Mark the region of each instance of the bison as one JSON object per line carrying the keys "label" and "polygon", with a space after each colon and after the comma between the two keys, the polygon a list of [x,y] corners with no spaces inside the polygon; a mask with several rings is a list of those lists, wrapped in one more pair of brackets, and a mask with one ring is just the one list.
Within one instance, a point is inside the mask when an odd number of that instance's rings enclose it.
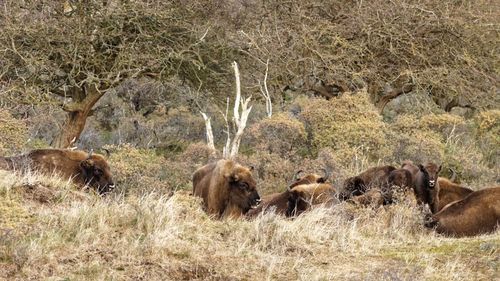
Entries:
{"label": "bison", "polygon": [[37,149],[22,155],[10,157],[0,157],[0,168],[8,170],[15,170],[23,172],[32,171],[40,172],[44,174],[50,174],[55,173],[67,179],[71,179],[75,183],[83,186],[87,185],[94,188],[101,194],[110,192],[115,186],[109,166],[104,156],[79,150],[53,149]]}
{"label": "bison", "polygon": [[[393,201],[393,197],[394,187],[398,186],[401,187],[413,187],[413,180],[410,172],[403,169],[396,169],[395,167],[388,165],[383,166],[373,167],[354,177],[348,178],[344,183],[344,187],[340,194],[339,198],[342,200],[347,200],[354,197],[361,196],[370,189],[374,188],[378,189],[383,196],[383,204],[391,204]],[[363,197],[359,197],[362,201],[366,201]]]}
{"label": "bison", "polygon": [[436,189],[437,195],[433,195],[437,198],[432,201],[433,207],[430,209],[437,213],[447,205],[455,201],[462,200],[474,191],[466,187],[461,186],[445,178],[439,177],[438,180],[438,184]]}
{"label": "bison", "polygon": [[492,187],[473,192],[463,199],[449,204],[440,211],[430,217],[429,221],[425,223],[425,227],[434,228],[439,233],[454,237],[473,236],[494,231],[498,226],[500,222],[500,187]]}
{"label": "bison", "polygon": [[371,206],[376,207],[380,206],[384,204],[384,195],[382,191],[380,189],[376,188],[372,188],[361,195],[355,196],[348,200],[349,201],[358,205],[367,206]]}
{"label": "bison", "polygon": [[203,206],[206,212],[219,218],[226,218],[228,217],[237,218],[245,214],[251,209],[257,207],[261,200],[256,188],[256,183],[251,174],[252,169],[243,166],[231,160],[218,160],[220,161],[208,164],[196,170],[192,177],[193,185],[193,195],[203,198]]}
{"label": "bison", "polygon": [[428,204],[432,211],[433,205],[430,192],[438,185],[438,177],[441,167],[433,163],[427,163],[424,165],[420,164],[417,166],[411,161],[404,161],[402,165],[402,169],[408,170],[412,175],[414,192],[418,205]]}
{"label": "bison", "polygon": [[285,215],[288,207],[288,200],[290,196],[290,191],[295,187],[301,185],[315,183],[324,183],[329,179],[329,174],[325,171],[323,176],[316,174],[307,174],[303,176],[299,175],[304,172],[300,170],[294,174],[293,180],[289,184],[286,190],[280,193],[274,193],[263,197],[261,203],[258,207],[251,210],[246,214],[250,217],[253,217],[273,207],[276,214]]}
{"label": "bison", "polygon": [[321,204],[329,206],[339,203],[336,195],[337,191],[331,184],[325,183],[314,183],[310,184],[305,184],[296,186],[288,192],[290,193],[288,199],[286,215],[287,217],[296,216],[310,209],[312,206]]}

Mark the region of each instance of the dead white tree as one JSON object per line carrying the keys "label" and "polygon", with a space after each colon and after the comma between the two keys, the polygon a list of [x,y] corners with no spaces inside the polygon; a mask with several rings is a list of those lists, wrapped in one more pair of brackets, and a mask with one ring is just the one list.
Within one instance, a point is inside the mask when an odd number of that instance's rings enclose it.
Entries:
{"label": "dead white tree", "polygon": [[266,103],[266,108],[267,116],[270,117],[272,116],[272,104],[270,95],[268,89],[267,85],[267,81],[269,65],[269,58],[266,63],[266,71],[264,76],[264,80],[262,84],[259,82],[260,90],[262,95],[265,99]]}
{"label": "dead white tree", "polygon": [[[251,97],[241,99],[241,93],[240,76],[238,66],[236,62],[233,62],[233,67],[235,75],[236,85],[236,96],[233,111],[233,117],[232,119],[236,132],[233,139],[231,140],[229,121],[228,115],[229,111],[229,98],[227,99],[226,106],[226,112],[222,114],[226,124],[226,134],[227,136],[226,143],[223,149],[223,158],[228,159],[232,159],[236,158],[247,121],[252,108],[249,104]],[[201,113],[205,121],[207,136],[207,144],[212,149],[215,155],[216,152],[210,118],[203,111]]]}
{"label": "dead white tree", "polygon": [[200,112],[202,115],[205,121],[206,129],[207,140],[207,144],[212,150],[214,154],[216,150],[215,148],[214,141],[210,117],[207,116],[204,112]]}

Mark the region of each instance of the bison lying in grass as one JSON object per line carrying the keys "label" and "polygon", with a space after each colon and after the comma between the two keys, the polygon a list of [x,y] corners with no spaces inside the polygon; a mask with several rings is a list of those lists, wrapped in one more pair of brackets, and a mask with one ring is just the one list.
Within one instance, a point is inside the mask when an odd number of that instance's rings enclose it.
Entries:
{"label": "bison lying in grass", "polygon": [[90,153],[78,150],[52,149],[38,149],[33,150],[26,154],[10,157],[0,157],[0,169],[13,170],[22,172],[33,171],[49,174],[55,173],[65,178],[70,179],[77,184],[83,186],[87,185],[94,188],[101,194],[109,192],[115,187],[109,166],[104,156],[97,154]]}
{"label": "bison lying in grass", "polygon": [[251,208],[256,208],[261,200],[256,188],[256,183],[252,176],[250,169],[239,164],[231,160],[218,160],[220,161],[208,164],[196,170],[192,177],[193,187],[193,195],[203,198],[203,205],[206,212],[219,218],[224,218],[229,217],[236,218],[246,214]]}
{"label": "bison lying in grass", "polygon": [[316,174],[307,174],[303,176],[298,176],[304,171],[300,170],[295,174],[294,178],[285,191],[278,193],[274,193],[263,197],[262,202],[258,207],[249,211],[247,215],[250,217],[254,217],[261,213],[271,209],[277,214],[282,215],[286,215],[288,208],[288,204],[291,197],[294,196],[291,191],[297,186],[310,184],[317,183],[325,183],[328,179],[329,175],[325,172],[325,176],[321,176]]}
{"label": "bison lying in grass", "polygon": [[363,205],[376,205],[389,204],[393,203],[394,187],[413,188],[413,179],[410,172],[404,169],[396,169],[395,167],[388,165],[383,166],[372,167],[356,176],[346,179],[342,190],[339,197],[342,200],[347,200],[359,203]]}
{"label": "bison lying in grass", "polygon": [[429,227],[435,228],[438,233],[456,237],[471,236],[492,232],[497,228],[500,221],[500,187],[488,188],[473,192],[463,199],[449,204],[440,211],[433,215],[425,225]]}

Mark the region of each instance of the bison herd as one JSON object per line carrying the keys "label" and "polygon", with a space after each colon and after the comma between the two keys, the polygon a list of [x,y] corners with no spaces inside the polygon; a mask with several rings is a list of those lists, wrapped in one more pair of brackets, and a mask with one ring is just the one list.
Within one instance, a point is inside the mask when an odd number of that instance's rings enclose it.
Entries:
{"label": "bison herd", "polygon": [[434,163],[428,163],[416,165],[410,161],[404,161],[399,169],[388,165],[371,168],[353,177],[346,179],[341,189],[337,189],[328,181],[328,177],[315,174],[300,175],[302,171],[297,172],[294,177],[283,192],[268,195],[260,199],[250,168],[245,168],[231,160],[220,160],[200,168],[193,174],[193,195],[203,198],[203,206],[208,213],[218,218],[233,217],[231,218],[244,217],[251,218],[268,211],[288,217],[295,217],[315,206],[329,207],[344,201],[373,206],[393,204],[396,191],[411,191],[406,193],[415,197],[417,204],[421,206],[428,206],[432,213],[426,218],[425,226],[433,228],[438,232],[446,235],[459,237],[476,235],[495,231],[500,221],[500,187],[487,188],[477,191],[461,186],[453,182],[454,176],[451,180],[438,176],[442,168]]}
{"label": "bison herd", "polygon": [[[298,171],[282,192],[267,195],[261,198],[257,189],[257,184],[252,175],[253,167],[246,167],[231,160],[218,160],[196,170],[192,176],[193,195],[202,198],[203,209],[214,218],[237,218],[244,217],[250,219],[266,212],[271,212],[288,217],[295,217],[317,206],[329,207],[345,201],[361,205],[374,206],[393,204],[395,200],[395,194],[402,191],[409,196],[414,196],[419,206],[428,206],[431,212],[426,218],[424,225],[446,235],[458,237],[476,235],[496,231],[500,221],[500,187],[486,188],[476,191],[454,183],[455,175],[450,180],[439,176],[442,168],[434,163],[415,164],[410,161],[404,161],[399,169],[389,165],[370,168],[358,175],[346,179],[341,188],[335,187],[329,180],[329,175],[324,170],[323,175],[315,174],[306,174],[302,171]],[[0,169],[24,172],[31,171],[38,171],[42,173],[56,173],[65,178],[71,179],[77,184],[94,188],[101,195],[113,190],[115,186],[108,163],[103,155],[74,150],[48,149],[39,149],[19,156],[7,157],[0,157]]]}

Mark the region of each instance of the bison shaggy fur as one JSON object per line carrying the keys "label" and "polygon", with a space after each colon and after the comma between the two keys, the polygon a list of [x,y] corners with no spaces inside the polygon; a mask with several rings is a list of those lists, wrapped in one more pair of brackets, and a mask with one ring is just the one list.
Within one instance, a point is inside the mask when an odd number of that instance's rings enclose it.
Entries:
{"label": "bison shaggy fur", "polygon": [[288,198],[288,204],[286,214],[287,217],[296,216],[312,208],[312,206],[321,204],[327,206],[331,206],[338,203],[338,200],[336,194],[336,190],[331,184],[325,183],[315,183],[311,184],[299,185],[290,190],[290,195]]}
{"label": "bison shaggy fur", "polygon": [[437,212],[443,209],[447,205],[453,202],[463,199],[473,192],[473,190],[455,183],[446,178],[438,177],[438,185],[435,191],[437,194],[433,196],[438,198],[433,200],[433,211]]}
{"label": "bison shaggy fur", "polygon": [[34,171],[49,175],[54,173],[64,178],[73,180],[71,181],[82,186],[88,185],[94,188],[100,193],[106,193],[112,190],[115,186],[109,166],[104,156],[79,150],[53,149],[37,149],[22,155],[10,157],[0,157],[0,168],[8,170],[14,170],[22,172]]}
{"label": "bison shaggy fur", "polygon": [[438,184],[438,178],[441,167],[433,163],[429,163],[416,165],[410,161],[405,161],[402,165],[402,169],[408,170],[412,175],[414,192],[418,205],[428,204],[432,211],[433,205],[431,192]]}
{"label": "bison shaggy fur", "polygon": [[237,218],[246,213],[251,209],[257,207],[260,201],[260,197],[256,189],[256,183],[252,176],[251,169],[243,166],[231,160],[218,160],[220,161],[208,164],[196,170],[192,177],[193,185],[193,195],[203,198],[203,206],[207,213],[218,218],[224,218],[228,217]]}
{"label": "bison shaggy fur", "polygon": [[500,222],[500,187],[488,188],[473,192],[463,199],[449,204],[436,214],[432,215],[430,221],[425,224],[428,227],[434,227],[437,232],[450,236],[458,237],[471,236],[492,232],[497,228]]}
{"label": "bison shaggy fur", "polygon": [[344,183],[343,189],[340,193],[340,200],[346,200],[354,196],[362,195],[364,193],[368,190],[374,187],[380,188],[383,185],[388,183],[389,173],[397,168],[388,165],[375,167],[370,168],[365,171],[354,177],[348,178]]}
{"label": "bison shaggy fur", "polygon": [[[296,176],[292,182],[289,185],[286,190],[280,193],[275,193],[263,196],[261,204],[256,208],[250,210],[247,214],[247,216],[252,217],[256,216],[261,213],[273,208],[275,213],[281,215],[285,215],[288,208],[288,200],[291,195],[290,191],[295,187],[301,185],[315,183],[323,183],[327,180],[325,177],[315,174],[308,174],[301,177]],[[298,173],[295,174],[298,175]]]}

